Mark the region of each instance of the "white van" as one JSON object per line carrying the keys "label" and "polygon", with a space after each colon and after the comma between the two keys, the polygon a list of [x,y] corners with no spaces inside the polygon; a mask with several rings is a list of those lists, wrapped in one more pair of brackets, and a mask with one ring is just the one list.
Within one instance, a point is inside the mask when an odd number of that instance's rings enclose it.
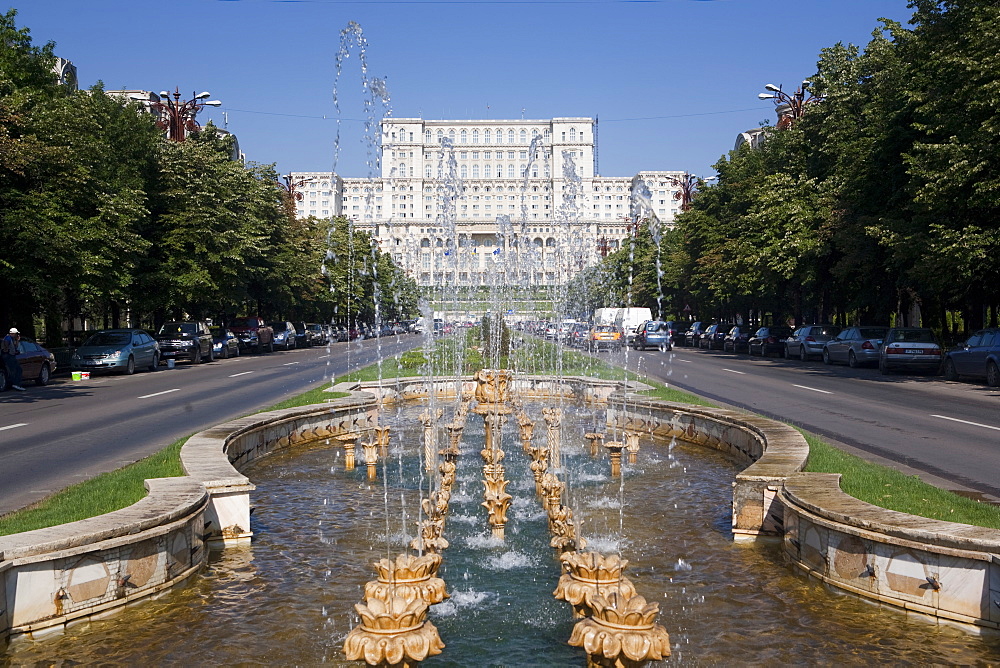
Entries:
{"label": "white van", "polygon": [[625,345],[630,345],[635,336],[635,329],[644,322],[652,319],[650,308],[623,308],[616,314],[615,321],[615,326],[622,330],[625,340]]}

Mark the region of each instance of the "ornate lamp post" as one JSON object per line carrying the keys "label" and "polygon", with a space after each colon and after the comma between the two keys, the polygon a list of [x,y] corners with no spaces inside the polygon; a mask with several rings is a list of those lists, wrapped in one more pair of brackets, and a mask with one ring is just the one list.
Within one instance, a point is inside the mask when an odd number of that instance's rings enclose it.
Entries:
{"label": "ornate lamp post", "polygon": [[297,190],[302,187],[302,186],[313,182],[314,178],[305,178],[294,181],[291,174],[281,175],[282,181],[279,183],[289,195],[292,200],[297,201],[302,201],[303,197],[302,193]]}
{"label": "ornate lamp post", "polygon": [[167,137],[174,141],[184,141],[187,133],[199,130],[200,126],[196,120],[197,114],[206,106],[221,107],[221,102],[217,100],[206,100],[210,95],[208,91],[193,95],[192,99],[182,102],[178,87],[173,94],[163,90],[159,93],[161,100],[149,103],[150,108],[156,111],[157,118],[156,125],[167,132]]}
{"label": "ornate lamp post", "polygon": [[783,92],[780,85],[769,84],[765,85],[765,89],[770,92],[757,94],[760,100],[773,99],[779,118],[776,129],[786,129],[802,116],[808,104],[820,102],[824,99],[806,91],[812,82],[805,80],[795,92],[790,94]]}
{"label": "ornate lamp post", "polygon": [[681,204],[681,211],[685,211],[689,210],[692,202],[699,189],[699,184],[717,179],[717,177],[712,176],[702,179],[695,175],[691,174],[685,172],[681,177],[669,178],[670,183],[679,189],[673,196],[675,200],[680,200]]}

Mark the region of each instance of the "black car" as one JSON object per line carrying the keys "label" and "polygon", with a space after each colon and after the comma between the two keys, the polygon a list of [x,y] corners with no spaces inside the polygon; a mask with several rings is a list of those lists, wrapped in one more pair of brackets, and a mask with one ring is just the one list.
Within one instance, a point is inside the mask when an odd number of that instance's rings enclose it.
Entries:
{"label": "black car", "polygon": [[679,345],[684,346],[686,343],[686,332],[692,324],[686,321],[666,321],[667,328],[671,339],[671,346]]}
{"label": "black car", "polygon": [[696,347],[699,345],[699,341],[705,329],[701,321],[692,323],[685,333],[683,344],[689,347]]}
{"label": "black car", "polygon": [[792,331],[790,327],[781,325],[775,326],[767,326],[759,328],[747,342],[748,354],[752,356],[756,354],[763,356],[773,354],[781,356],[784,352],[784,341],[791,335]]}
{"label": "black car", "polygon": [[160,359],[187,359],[193,362],[215,361],[213,336],[210,328],[206,322],[200,321],[171,321],[163,324],[155,337],[159,347]]}
{"label": "black car", "polygon": [[723,342],[723,351],[737,353],[749,351],[749,340],[753,331],[750,327],[743,325],[735,325],[725,336]]}
{"label": "black car", "polygon": [[309,329],[307,324],[303,321],[293,322],[296,333],[295,338],[296,342],[296,346],[304,348],[312,346],[314,343],[314,338],[313,334]]}
{"label": "black car", "polygon": [[702,349],[715,350],[723,350],[725,335],[735,326],[731,323],[717,323],[709,326],[698,340],[698,347]]}
{"label": "black car", "polygon": [[211,329],[213,340],[213,350],[216,357],[226,358],[239,356],[240,352],[240,343],[239,339],[232,331],[227,328],[221,327]]}

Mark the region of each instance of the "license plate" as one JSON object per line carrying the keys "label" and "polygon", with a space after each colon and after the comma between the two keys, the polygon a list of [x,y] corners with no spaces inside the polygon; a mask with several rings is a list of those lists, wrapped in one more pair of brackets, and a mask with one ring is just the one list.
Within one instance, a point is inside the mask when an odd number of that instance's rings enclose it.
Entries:
{"label": "license plate", "polygon": [[96,361],[88,360],[84,360],[80,363],[84,366],[95,366],[100,364],[100,362]]}
{"label": "license plate", "polygon": [[924,351],[920,349],[906,349],[904,353],[909,354],[918,355],[925,354],[925,351]]}

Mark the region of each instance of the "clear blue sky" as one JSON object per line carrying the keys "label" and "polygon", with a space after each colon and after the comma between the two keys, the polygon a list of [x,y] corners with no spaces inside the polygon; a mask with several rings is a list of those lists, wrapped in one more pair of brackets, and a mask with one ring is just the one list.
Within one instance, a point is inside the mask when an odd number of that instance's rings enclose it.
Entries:
{"label": "clear blue sky", "polygon": [[[387,78],[393,116],[435,119],[521,118],[545,119],[560,116],[599,116],[599,169],[606,176],[630,176],[640,170],[684,170],[708,176],[712,164],[733,147],[736,134],[774,116],[773,105],[756,97],[766,83],[783,84],[788,91],[814,72],[819,51],[838,42],[866,45],[881,16],[907,23],[911,14],[904,0],[658,0],[523,1],[159,0],[17,0],[18,26],[29,28],[36,44],[54,40],[57,54],[76,63],[82,87],[100,80],[110,89],[210,91],[224,106],[204,111],[199,120],[223,124],[223,111],[249,160],[276,164],[281,172],[327,170],[333,166],[335,57],[341,30],[352,20],[361,24],[368,42],[369,75]],[[337,171],[346,176],[366,176],[358,59],[350,59],[341,82],[342,149]]]}

